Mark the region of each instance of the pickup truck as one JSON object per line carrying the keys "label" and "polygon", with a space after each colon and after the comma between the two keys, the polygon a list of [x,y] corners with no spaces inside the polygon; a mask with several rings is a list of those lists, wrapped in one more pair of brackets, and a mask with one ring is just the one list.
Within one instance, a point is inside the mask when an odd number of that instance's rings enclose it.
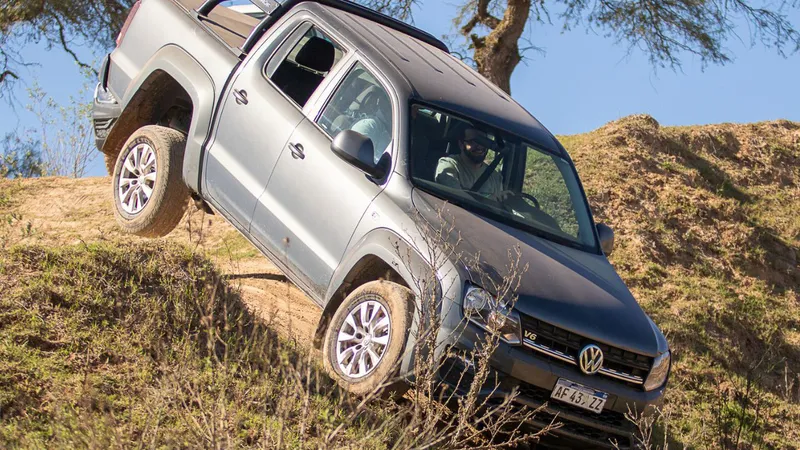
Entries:
{"label": "pickup truck", "polygon": [[[635,445],[625,412],[646,410],[662,401],[671,366],[670,349],[661,331],[644,312],[607,259],[615,238],[611,228],[595,222],[573,161],[555,137],[513,99],[449,52],[447,46],[430,34],[356,4],[344,0],[252,1],[263,13],[244,15],[213,0],[141,0],[134,5],[113,51],[104,62],[94,101],[94,126],[98,148],[105,154],[112,185],[117,222],[128,233],[153,237],[165,235],[177,225],[190,202],[229,221],[323,310],[314,342],[330,375],[353,394],[366,394],[391,378],[413,380],[414,319],[419,312],[420,275],[434,270],[440,324],[437,349],[468,350],[489,331],[502,338],[491,365],[502,385],[487,395],[502,396],[516,390],[518,403],[533,407],[548,403],[537,427],[555,418],[564,425],[553,432],[570,445],[626,448]],[[501,302],[485,275],[501,276],[508,266],[509,249],[516,249],[528,270],[521,274],[513,305]],[[431,257],[440,243],[421,235],[419,221],[449,229],[450,257],[435,267]],[[443,356],[444,363],[470,370],[462,359]]]}

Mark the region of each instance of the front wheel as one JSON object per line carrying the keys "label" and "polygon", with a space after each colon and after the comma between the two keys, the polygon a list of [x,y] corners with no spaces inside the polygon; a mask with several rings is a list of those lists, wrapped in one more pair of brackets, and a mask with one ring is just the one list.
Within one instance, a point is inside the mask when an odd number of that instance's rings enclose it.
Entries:
{"label": "front wheel", "polygon": [[410,290],[398,284],[386,281],[373,281],[358,287],[347,297],[334,315],[326,331],[323,347],[323,363],[327,372],[346,390],[356,395],[365,396],[383,387],[385,394],[400,395],[406,388],[405,384],[393,378],[398,374],[400,362],[404,352],[413,318],[414,296]]}
{"label": "front wheel", "polygon": [[160,126],[148,125],[137,130],[128,140],[117,158],[113,173],[112,184],[117,222],[125,232],[145,237],[157,237],[164,236],[174,229],[180,221],[188,205],[189,192],[182,179],[182,163],[186,139],[184,134],[176,130]]}

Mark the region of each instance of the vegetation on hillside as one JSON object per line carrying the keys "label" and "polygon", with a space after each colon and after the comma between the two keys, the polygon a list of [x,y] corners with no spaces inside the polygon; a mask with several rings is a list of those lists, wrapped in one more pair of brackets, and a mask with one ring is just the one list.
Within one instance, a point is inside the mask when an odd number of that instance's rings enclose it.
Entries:
{"label": "vegetation on hillside", "polygon": [[674,354],[672,376],[666,404],[671,436],[684,444],[705,447],[745,447],[798,448],[800,440],[800,249],[800,124],[784,121],[739,125],[728,124],[694,127],[660,127],[654,118],[642,115],[622,118],[588,134],[560,137],[575,161],[598,220],[610,224],[618,236],[612,262],[646,310],[666,333]]}
{"label": "vegetation on hillside", "polygon": [[[376,401],[362,408],[317,371],[316,364],[303,347],[279,338],[256,320],[208,262],[175,243],[177,236],[143,245],[114,233],[90,180],[45,180],[0,182],[0,283],[0,447],[163,446],[193,447],[264,446],[388,448],[409,434],[407,405]],[[575,160],[598,221],[610,224],[618,236],[612,261],[645,309],[665,332],[674,353],[671,383],[651,441],[674,448],[800,448],[800,202],[800,124],[783,121],[743,125],[730,124],[696,127],[662,127],[651,116],[626,117],[585,135],[559,137]],[[88,209],[73,217],[38,214],[19,202],[66,195],[79,186]],[[210,256],[245,257],[253,252],[235,233],[231,236],[214,226],[216,245],[207,248]],[[104,238],[105,244],[58,245]],[[98,228],[99,238],[82,228]],[[212,335],[220,345],[208,347]],[[206,231],[190,229],[192,237]]]}
{"label": "vegetation on hillside", "polygon": [[[483,403],[472,391],[458,402],[459,409],[451,410],[428,400],[439,391],[434,385],[413,384],[407,400],[397,402],[381,399],[378,391],[359,399],[347,394],[328,378],[308,349],[278,336],[270,322],[256,316],[220,276],[211,263],[181,245],[162,241],[142,244],[105,243],[57,248],[22,244],[0,251],[0,387],[0,448],[347,448],[360,449],[473,448],[504,448],[536,438],[536,429],[523,434],[520,420],[530,418],[537,412],[513,405],[513,398],[499,404]],[[486,340],[480,348],[496,348],[497,337]],[[476,351],[475,362],[479,368],[489,360]],[[434,363],[422,370],[433,375],[440,367]]]}
{"label": "vegetation on hillside", "polygon": [[[4,448],[147,447],[225,448],[313,443],[324,439],[349,411],[332,383],[292,378],[307,361],[303,352],[267,331],[220,279],[211,264],[175,244],[155,243],[142,245],[91,245],[57,249],[25,245],[0,253],[0,367],[0,440]],[[339,437],[379,448],[392,431],[375,431],[380,415],[347,423]],[[322,394],[302,389],[312,385],[318,386]]]}

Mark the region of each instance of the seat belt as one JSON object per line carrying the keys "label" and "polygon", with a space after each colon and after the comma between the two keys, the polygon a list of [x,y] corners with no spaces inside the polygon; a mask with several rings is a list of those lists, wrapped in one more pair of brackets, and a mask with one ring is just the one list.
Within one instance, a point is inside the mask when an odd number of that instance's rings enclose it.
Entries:
{"label": "seat belt", "polygon": [[495,157],[492,162],[481,175],[472,186],[471,191],[478,192],[481,187],[483,186],[500,163],[505,155],[497,152]]}

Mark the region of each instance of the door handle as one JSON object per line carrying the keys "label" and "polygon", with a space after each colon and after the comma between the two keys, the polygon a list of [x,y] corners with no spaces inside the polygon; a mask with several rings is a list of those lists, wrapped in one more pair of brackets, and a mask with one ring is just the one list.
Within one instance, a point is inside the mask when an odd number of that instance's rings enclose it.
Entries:
{"label": "door handle", "polygon": [[246,91],[242,89],[243,90],[235,90],[233,91],[233,95],[236,99],[236,103],[240,105],[246,105],[248,104],[247,93]]}
{"label": "door handle", "polygon": [[299,159],[301,160],[305,158],[304,147],[300,144],[295,144],[291,143],[290,142],[289,147],[291,151],[293,159]]}

